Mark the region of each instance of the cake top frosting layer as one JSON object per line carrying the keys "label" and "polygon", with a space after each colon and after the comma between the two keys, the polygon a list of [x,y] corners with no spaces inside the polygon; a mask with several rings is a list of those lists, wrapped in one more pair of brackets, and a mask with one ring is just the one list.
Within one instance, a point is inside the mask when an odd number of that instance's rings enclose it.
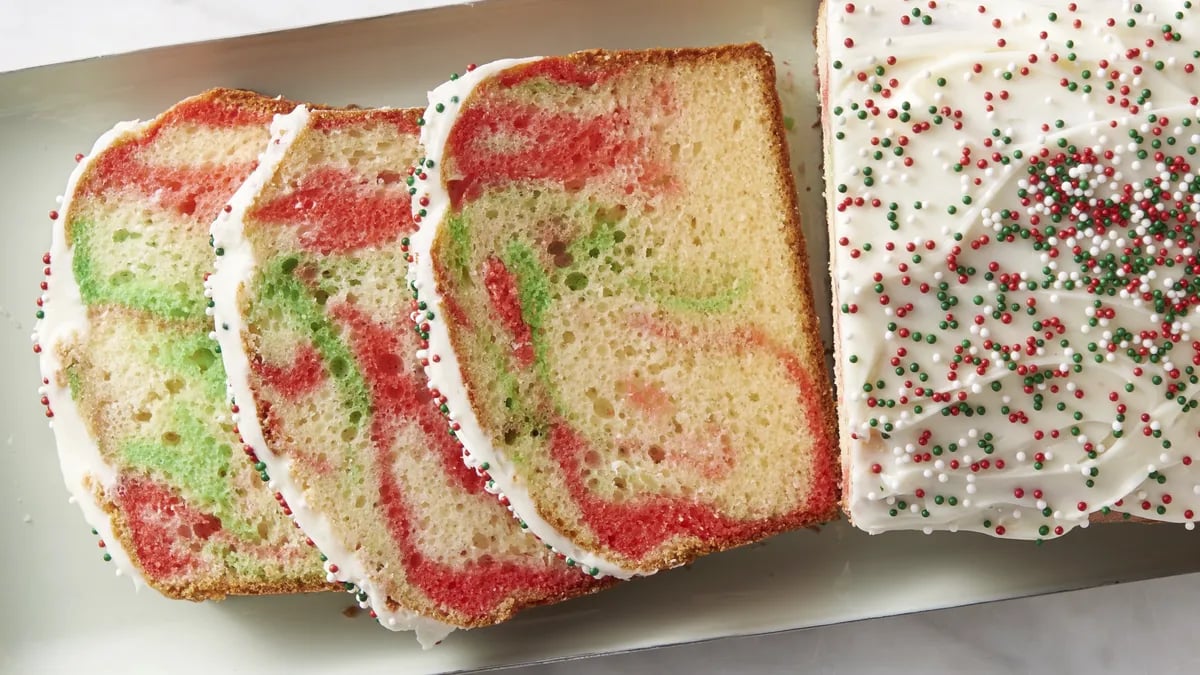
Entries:
{"label": "cake top frosting layer", "polygon": [[1200,475],[1191,463],[1200,424],[1196,414],[1200,351],[1191,318],[1200,296],[1195,238],[1200,187],[1193,165],[1199,140],[1195,41],[1200,21],[1190,2],[831,2],[826,5],[823,65],[828,183],[843,433],[849,470],[846,502],[855,525],[872,532],[897,529],[968,530],[1019,538],[1049,538],[1108,515],[1192,523],[1200,503]]}

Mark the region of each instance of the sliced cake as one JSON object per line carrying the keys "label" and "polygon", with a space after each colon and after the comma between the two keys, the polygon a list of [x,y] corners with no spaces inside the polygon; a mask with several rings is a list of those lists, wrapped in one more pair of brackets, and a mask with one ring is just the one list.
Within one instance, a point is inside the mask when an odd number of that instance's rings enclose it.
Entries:
{"label": "sliced cake", "polygon": [[682,564],[698,556],[833,518],[836,512],[838,473],[832,397],[816,326],[771,57],[758,44],[701,49],[577,53],[569,56],[492,63],[469,71],[432,92],[421,138],[426,152],[414,171],[414,218],[421,224],[412,246],[417,328],[435,405],[448,415],[449,431],[464,445],[469,465],[488,475],[488,484],[528,529],[588,574],[628,577]]}
{"label": "sliced cake", "polygon": [[848,513],[856,525],[872,533],[893,530],[968,530],[1008,538],[1049,539],[1098,519],[1133,517],[1193,524],[1200,505],[1200,464],[1195,464],[1200,346],[1192,318],[1200,299],[1196,237],[1200,191],[1195,165],[1200,126],[1196,45],[1200,16],[1190,2],[1084,2],[1013,0],[1001,3],[920,3],[886,0],[869,3],[826,2],[821,46],[829,212]]}
{"label": "sliced cake", "polygon": [[225,400],[225,375],[206,311],[203,277],[210,264],[209,226],[256,163],[257,154],[266,146],[271,115],[293,109],[294,104],[241,91],[214,90],[182,102],[148,123],[123,123],[101,137],[72,174],[55,220],[34,342],[43,374],[42,401],[53,426],[66,485],[100,539],[104,557],[116,563],[117,569],[171,597],[198,600],[228,595],[308,591],[328,588],[317,554],[282,512],[243,455]]}
{"label": "sliced cake", "polygon": [[406,171],[417,158],[420,110],[310,111],[300,108],[275,122],[272,142],[258,170],[234,197],[232,211],[215,221],[213,233],[218,265],[210,281],[217,329],[243,440],[256,454],[275,494],[326,556],[329,579],[346,582],[387,628],[417,630],[419,640],[430,646],[455,627],[475,627],[501,622],[523,607],[556,601],[595,590],[603,585],[570,569],[528,535],[484,488],[484,480],[462,463],[461,450],[433,406],[415,355],[419,341],[412,330],[403,252],[414,229]]}

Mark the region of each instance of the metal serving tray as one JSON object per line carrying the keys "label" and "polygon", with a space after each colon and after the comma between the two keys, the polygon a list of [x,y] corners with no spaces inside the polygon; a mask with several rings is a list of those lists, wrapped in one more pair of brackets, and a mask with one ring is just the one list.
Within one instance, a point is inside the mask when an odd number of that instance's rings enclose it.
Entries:
{"label": "metal serving tray", "polygon": [[0,672],[82,672],[116,667],[182,673],[262,668],[300,674],[350,666],[358,673],[410,673],[495,667],[623,651],[729,636],[766,633],[1200,570],[1200,538],[1176,526],[1099,525],[1042,546],[970,535],[898,533],[870,538],[840,522],[819,532],[798,532],[701,560],[690,567],[634,581],[600,595],[530,612],[503,626],[454,634],[433,651],[421,652],[414,639],[341,614],[352,602],[345,594],[237,599],[199,605],[168,601],[149,591],[138,594],[104,562],[77,508],[67,502],[50,433],[36,399],[37,369],[29,338],[54,201],[80,152],[117,120],[152,116],[178,99],[216,85],[245,87],[318,102],[370,105],[424,105],[424,92],[469,62],[595,47],[628,48],[762,41],[776,56],[819,305],[827,306],[826,251],[813,42],[817,3],[798,0],[490,0],[359,21],[142,52],[0,74],[0,447],[0,539],[8,582],[0,585]]}

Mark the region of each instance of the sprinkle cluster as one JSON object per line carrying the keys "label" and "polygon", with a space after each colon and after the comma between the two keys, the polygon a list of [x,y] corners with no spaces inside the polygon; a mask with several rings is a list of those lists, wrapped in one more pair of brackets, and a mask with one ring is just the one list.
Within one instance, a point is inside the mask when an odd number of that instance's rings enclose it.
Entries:
{"label": "sprinkle cluster", "polygon": [[828,3],[827,130],[832,159],[828,173],[845,431],[851,442],[851,517],[864,529],[964,529],[1030,539],[1054,537],[1109,512],[1192,524],[1200,504],[1200,477],[1187,450],[1200,436],[1200,340],[1192,335],[1191,315],[1200,300],[1200,261],[1194,234],[1200,221],[1200,178],[1194,167],[1200,140],[1196,71],[1200,53],[1186,44],[1200,28],[1191,2],[1093,3],[1012,1],[995,5],[881,0],[871,3]]}

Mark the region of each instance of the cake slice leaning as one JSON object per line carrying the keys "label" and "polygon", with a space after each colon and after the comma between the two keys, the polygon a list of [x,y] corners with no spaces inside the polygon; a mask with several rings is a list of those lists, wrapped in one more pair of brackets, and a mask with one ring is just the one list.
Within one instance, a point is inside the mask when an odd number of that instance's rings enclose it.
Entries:
{"label": "cake slice leaning", "polygon": [[213,223],[216,269],[209,281],[216,324],[242,438],[262,464],[272,490],[326,557],[329,579],[344,582],[388,629],[413,630],[427,647],[456,627],[477,627],[502,621],[523,607],[566,599],[604,586],[566,566],[526,534],[484,487],[484,480],[463,464],[459,447],[434,408],[416,357],[417,343],[409,318],[411,297],[406,287],[404,254],[413,226],[406,170],[417,160],[419,110],[308,111],[301,107],[272,125],[273,140],[260,167],[233,199],[232,210]]}
{"label": "cake slice leaning", "polygon": [[812,302],[771,57],[758,44],[698,49],[579,53],[562,57],[497,62],[473,69],[432,92],[422,136],[426,156],[415,171],[417,232],[410,275],[419,305],[416,320],[433,394],[469,459],[527,528],[589,574],[628,577],[686,563],[697,556],[835,518],[838,476],[832,397]]}
{"label": "cake slice leaning", "polygon": [[268,124],[274,114],[291,110],[295,104],[241,91],[217,89],[186,100],[149,122],[120,124],[102,136],[71,175],[53,230],[34,340],[42,370],[42,399],[55,434],[61,466],[69,491],[100,538],[105,557],[118,565],[116,570],[173,598],[200,600],[228,595],[312,591],[328,588],[317,554],[281,512],[243,455],[225,401],[225,376],[206,312],[203,279],[211,261],[208,226],[254,166],[268,139]]}

